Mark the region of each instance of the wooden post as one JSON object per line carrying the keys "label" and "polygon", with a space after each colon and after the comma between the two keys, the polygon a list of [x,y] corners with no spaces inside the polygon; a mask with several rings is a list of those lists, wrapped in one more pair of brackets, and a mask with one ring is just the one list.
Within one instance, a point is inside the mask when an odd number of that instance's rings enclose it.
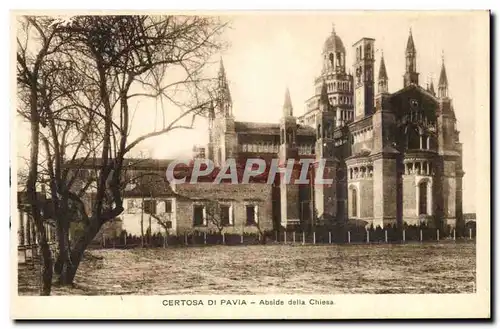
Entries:
{"label": "wooden post", "polygon": [[207,242],[206,231],[205,233],[204,231],[204,243],[206,246]]}
{"label": "wooden post", "polygon": [[349,245],[351,241],[351,235],[349,230],[348,232],[348,241]]}
{"label": "wooden post", "polygon": [[302,243],[304,246],[305,242],[305,232],[303,232],[302,235]]}
{"label": "wooden post", "polygon": [[187,234],[187,233],[184,234],[185,240],[184,238],[185,242],[186,247],[188,245]]}
{"label": "wooden post", "polygon": [[388,234],[386,229],[385,231],[385,241],[387,244],[388,240]]}
{"label": "wooden post", "polygon": [[437,229],[437,240],[439,243],[439,229]]}
{"label": "wooden post", "polygon": [[293,242],[295,245],[296,240],[295,233],[295,231],[293,231],[293,236],[292,234],[293,238]]}
{"label": "wooden post", "polygon": [[285,230],[284,235],[284,244],[288,243],[287,242],[287,233]]}
{"label": "wooden post", "polygon": [[278,231],[275,231],[275,241],[278,242]]}
{"label": "wooden post", "polygon": [[472,239],[472,228],[469,228],[469,237],[471,241]]}
{"label": "wooden post", "polygon": [[332,239],[331,230],[329,233],[329,244],[333,243],[332,242]]}
{"label": "wooden post", "polygon": [[316,244],[316,235],[314,230],[313,233],[313,244]]}
{"label": "wooden post", "polygon": [[104,249],[106,245],[106,242],[104,234],[102,236],[102,245]]}
{"label": "wooden post", "polygon": [[420,230],[420,240],[422,243],[423,240],[423,236],[421,228]]}
{"label": "wooden post", "polygon": [[223,231],[222,236],[222,243],[224,246],[225,242],[225,234]]}
{"label": "wooden post", "polygon": [[453,229],[453,239],[455,242],[456,238],[456,231],[457,230]]}
{"label": "wooden post", "polygon": [[241,236],[240,241],[242,245],[244,242],[243,234],[241,234]]}
{"label": "wooden post", "polygon": [[369,230],[365,231],[367,232],[367,238],[366,242],[369,243],[370,242],[369,237]]}
{"label": "wooden post", "polygon": [[403,244],[405,241],[405,231],[403,228]]}
{"label": "wooden post", "polygon": [[127,236],[125,233],[124,238],[124,245],[126,248],[127,242]]}
{"label": "wooden post", "polygon": [[166,248],[168,243],[167,239],[167,235],[165,235],[164,238],[164,248]]}

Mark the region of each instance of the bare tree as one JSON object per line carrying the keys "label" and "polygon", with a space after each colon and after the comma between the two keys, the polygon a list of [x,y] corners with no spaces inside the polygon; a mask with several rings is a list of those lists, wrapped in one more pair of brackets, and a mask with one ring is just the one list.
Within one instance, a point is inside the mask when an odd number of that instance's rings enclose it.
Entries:
{"label": "bare tree", "polygon": [[[72,283],[84,252],[103,224],[119,215],[123,210],[123,168],[126,155],[135,147],[146,139],[165,134],[176,129],[193,128],[195,116],[204,115],[214,102],[213,80],[203,76],[203,69],[212,55],[221,49],[220,34],[225,26],[218,18],[191,16],[75,16],[67,25],[38,17],[25,17],[41,34],[52,33],[59,41],[53,51],[48,51],[47,37],[35,40],[53,57],[47,64],[44,75],[33,78],[27,75],[28,69],[24,63],[22,53],[27,53],[27,47],[18,47],[18,76],[30,78],[25,80],[32,97],[23,97],[23,89],[19,91],[20,98],[25,98],[33,108],[28,119],[32,127],[31,145],[33,177],[29,182],[34,182],[38,173],[39,140],[43,142],[46,159],[46,170],[50,180],[50,189],[55,207],[59,249],[56,270],[63,284]],[[134,104],[136,98],[151,98],[161,103],[161,126],[135,138],[130,138],[135,113]],[[69,223],[76,218],[84,225],[83,233],[69,243]],[[47,132],[40,132],[40,117],[43,117]],[[90,208],[88,202],[89,193],[92,197]]]}
{"label": "bare tree", "polygon": [[36,186],[39,178],[40,128],[46,123],[45,100],[42,96],[41,82],[46,76],[46,68],[52,56],[58,52],[64,41],[59,38],[55,29],[51,27],[51,20],[43,17],[38,19],[28,17],[18,22],[19,26],[17,38],[17,72],[18,94],[18,113],[27,118],[30,124],[30,153],[26,186],[27,195],[30,206],[30,215],[36,227],[42,258],[42,275],[41,295],[50,295],[52,275],[52,256],[48,244],[41,212],[41,204],[37,197]]}
{"label": "bare tree", "polygon": [[[219,200],[211,199],[205,199],[203,202],[205,206],[206,211],[206,217],[207,223],[212,224],[217,230],[219,236],[221,236],[224,228],[230,225],[230,218],[232,215],[228,213],[233,210],[229,206],[222,204]],[[224,214],[223,207],[226,207],[227,214]]]}

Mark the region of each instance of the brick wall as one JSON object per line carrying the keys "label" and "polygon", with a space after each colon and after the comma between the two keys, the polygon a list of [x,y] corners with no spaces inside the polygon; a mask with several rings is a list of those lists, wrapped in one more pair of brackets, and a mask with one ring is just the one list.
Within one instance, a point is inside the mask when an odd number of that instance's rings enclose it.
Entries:
{"label": "brick wall", "polygon": [[[212,221],[207,220],[207,226],[193,226],[193,206],[196,204],[205,204],[214,201],[221,205],[231,205],[233,210],[233,224],[224,228],[223,232],[231,234],[239,234],[243,232],[256,233],[260,229],[263,231],[273,229],[272,216],[272,185],[255,183],[253,184],[233,184],[225,183],[221,184],[205,183],[198,183],[196,184],[181,184],[176,186],[176,192],[185,197],[176,199],[176,220],[177,234],[194,231],[217,231],[217,226]],[[246,205],[256,205],[258,210],[258,219],[259,227],[246,225]]]}
{"label": "brick wall", "polygon": [[382,226],[390,223],[395,225],[397,212],[397,193],[396,160],[392,159],[378,159],[373,162],[374,171],[373,180],[374,180],[373,187],[374,226],[378,225]]}
{"label": "brick wall", "polygon": [[415,177],[412,175],[404,175],[403,178],[403,221],[408,222],[415,222],[418,218],[416,211],[417,207],[416,202],[416,194]]}
{"label": "brick wall", "polygon": [[359,196],[361,204],[360,213],[360,217],[364,219],[373,217],[373,183],[372,179],[361,179],[360,184]]}
{"label": "brick wall", "polygon": [[299,185],[293,184],[280,184],[281,202],[281,210],[282,208],[281,218],[282,224],[285,224],[287,219],[300,219],[300,194]]}
{"label": "brick wall", "polygon": [[456,216],[456,192],[457,188],[456,183],[456,174],[455,161],[451,161],[445,160],[443,168],[444,169],[443,184],[444,215],[446,224],[454,226],[456,224],[454,223]]}

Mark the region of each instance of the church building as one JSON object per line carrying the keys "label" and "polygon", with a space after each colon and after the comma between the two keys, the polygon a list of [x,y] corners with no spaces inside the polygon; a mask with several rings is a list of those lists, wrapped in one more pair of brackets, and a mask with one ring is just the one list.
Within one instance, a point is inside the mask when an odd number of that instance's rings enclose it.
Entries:
{"label": "church building", "polygon": [[[448,94],[448,81],[443,57],[436,94],[433,82],[424,88],[420,85],[417,61],[417,49],[410,29],[406,47],[400,47],[406,58],[401,89],[391,92],[388,87],[387,68],[396,70],[385,64],[383,54],[375,60],[375,39],[363,37],[352,46],[355,60],[352,64],[352,74],[348,73],[346,65],[346,50],[340,37],[333,29],[325,41],[321,54],[322,70],[314,81],[314,94],[306,102],[304,114],[296,114],[287,88],[280,123],[258,123],[237,121],[233,113],[233,104],[224,66],[221,60],[218,76],[218,96],[210,117],[209,141],[205,155],[218,166],[223,166],[228,159],[235,159],[240,162],[250,158],[261,158],[269,162],[277,157],[281,161],[306,159],[325,160],[324,177],[334,180],[331,185],[299,185],[276,182],[270,190],[272,202],[270,212],[275,226],[290,227],[298,225],[324,225],[339,223],[355,222],[373,226],[426,224],[433,227],[454,226],[462,219],[462,145],[459,139],[453,103]],[[316,174],[317,167],[312,167],[311,177]]]}

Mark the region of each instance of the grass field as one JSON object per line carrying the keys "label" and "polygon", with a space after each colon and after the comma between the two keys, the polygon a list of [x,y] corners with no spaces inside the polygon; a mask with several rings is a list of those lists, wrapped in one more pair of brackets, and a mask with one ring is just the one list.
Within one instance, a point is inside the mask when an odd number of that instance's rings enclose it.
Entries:
{"label": "grass field", "polygon": [[[54,287],[53,295],[95,295],[124,294],[147,295],[184,294],[306,294],[378,293],[470,293],[474,291],[476,260],[474,243],[428,243],[399,245],[339,245],[293,246],[289,245],[192,247],[163,249],[95,250],[87,254],[80,268],[73,288]],[[28,265],[19,265],[19,295],[37,294],[35,270]]]}

